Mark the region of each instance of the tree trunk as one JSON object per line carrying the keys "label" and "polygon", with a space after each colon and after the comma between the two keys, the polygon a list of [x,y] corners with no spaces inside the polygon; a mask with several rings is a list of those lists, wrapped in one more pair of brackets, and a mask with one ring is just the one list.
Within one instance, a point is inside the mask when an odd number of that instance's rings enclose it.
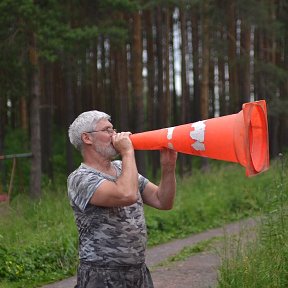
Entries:
{"label": "tree trunk", "polygon": [[[207,0],[203,1],[203,11],[202,26],[203,30],[202,45],[202,67],[201,92],[201,96],[200,94],[201,100],[200,99],[201,107],[201,119],[204,120],[209,118],[209,65],[210,61],[209,60],[210,56],[209,49],[210,51],[209,34],[209,26]],[[202,169],[206,171],[207,170],[209,169],[207,158],[202,158]]]}
{"label": "tree trunk", "polygon": [[241,24],[241,50],[240,52],[242,56],[242,69],[238,69],[243,72],[241,74],[239,77],[241,85],[240,94],[241,107],[243,103],[250,102],[251,79],[250,64],[250,53],[251,47],[250,49],[251,43],[251,28],[249,24],[244,22],[244,19]]}
{"label": "tree trunk", "polygon": [[161,104],[163,103],[163,88],[164,84],[163,79],[164,70],[163,63],[163,30],[162,19],[163,17],[162,12],[162,8],[159,4],[157,7],[156,14],[156,43],[157,65],[157,99],[154,104],[157,112],[156,113],[156,118],[157,128],[162,128],[161,117],[160,117],[162,110]]}
{"label": "tree trunk", "polygon": [[[189,119],[188,115],[189,103],[189,96],[187,86],[188,88],[187,79],[187,65],[186,61],[187,49],[187,34],[186,23],[187,19],[186,14],[187,12],[185,7],[180,7],[180,19],[181,41],[181,89],[182,93],[181,98],[181,123],[183,124],[187,123]],[[187,161],[187,156],[182,154],[180,154],[179,159],[179,173],[181,177],[183,177],[185,172],[185,165]]]}
{"label": "tree trunk", "polygon": [[31,151],[33,155],[31,163],[30,178],[30,194],[33,199],[39,199],[41,196],[41,175],[42,177],[41,168],[41,142],[40,119],[40,76],[38,54],[36,42],[36,37],[34,33],[30,37],[29,49],[30,57],[30,62],[32,66],[32,71],[31,102],[30,124],[31,130]]}
{"label": "tree trunk", "polygon": [[188,87],[187,74],[187,65],[186,61],[187,51],[187,39],[186,20],[187,22],[186,12],[185,8],[181,7],[180,10],[180,14],[181,36],[181,88],[182,92],[181,103],[181,120],[182,124],[185,124],[189,119],[188,111],[189,107],[189,95],[187,87]]}
{"label": "tree trunk", "polygon": [[54,104],[55,114],[54,119],[56,126],[61,128],[62,130],[65,126],[66,121],[64,120],[65,116],[62,112],[61,107],[64,105],[60,104],[65,101],[65,92],[63,87],[64,85],[65,80],[63,78],[63,73],[61,63],[58,61],[54,63],[53,62],[52,71],[54,85],[54,89],[52,97],[52,101]]}
{"label": "tree trunk", "polygon": [[147,111],[148,129],[154,129],[156,126],[156,115],[154,107],[155,97],[155,79],[154,54],[153,31],[153,20],[152,11],[149,9],[144,12],[145,24],[146,38],[147,46],[146,44],[147,54],[147,89],[148,87],[147,96]]}
{"label": "tree trunk", "polygon": [[265,99],[264,86],[264,80],[263,82],[264,74],[263,77],[262,77],[258,67],[260,62],[264,61],[263,56],[263,40],[262,33],[261,29],[257,28],[256,27],[254,34],[254,101],[259,100],[259,97]]}
{"label": "tree trunk", "polygon": [[[153,10],[149,9],[149,10],[144,11],[145,27],[146,36],[147,62],[147,89],[148,87],[147,96],[147,119],[148,123],[147,125],[147,129],[150,130],[158,128],[156,123],[157,119],[156,119],[157,111],[156,107],[159,105],[155,104],[156,99],[155,90],[156,75],[155,70],[155,64],[154,60],[155,56],[154,48],[153,27]],[[149,164],[151,164],[152,171],[152,175],[156,175],[159,168],[159,155],[158,151],[150,151],[148,154]]]}
{"label": "tree trunk", "polygon": [[193,88],[193,114],[192,118],[193,122],[195,122],[201,120],[200,109],[200,83],[199,78],[200,74],[199,67],[199,38],[198,25],[199,10],[196,5],[192,7],[191,15],[192,31],[192,42],[193,64],[193,79],[194,83]]}
{"label": "tree trunk", "polygon": [[[225,70],[225,64],[226,66],[225,58],[225,54],[221,51],[222,52],[218,52],[218,80],[219,100],[219,116],[223,116],[228,114],[228,107],[226,99],[226,89]],[[227,41],[225,36],[226,34],[223,29],[222,25],[219,29],[219,36],[218,40],[220,43],[224,43]]]}
{"label": "tree trunk", "polygon": [[97,53],[98,49],[97,44],[97,40],[95,40],[95,43],[93,43],[91,54],[91,81],[90,85],[91,89],[92,105],[91,109],[95,109],[97,110],[98,105],[99,107],[98,89],[98,60]]}
{"label": "tree trunk", "polygon": [[[0,98],[0,155],[4,155],[4,149],[5,137],[6,117],[7,111],[6,98],[3,94],[5,93],[1,93]],[[0,183],[0,194],[2,193],[4,189],[2,188],[2,184],[5,188],[6,185],[6,183],[5,168],[4,161],[0,161],[0,174],[2,175]]]}
{"label": "tree trunk", "polygon": [[28,123],[29,121],[28,116],[27,105],[27,101],[25,96],[21,96],[20,99],[20,108],[19,106],[20,112],[20,127],[25,130],[28,130]]}
{"label": "tree trunk", "polygon": [[[281,142],[280,150],[283,154],[284,149],[288,147],[288,112],[286,109],[283,109],[281,114],[280,117],[280,133],[279,131],[280,137],[280,144]],[[283,71],[288,71],[288,29],[283,36],[282,46],[283,56],[282,61],[279,54],[278,56],[278,62],[281,67],[282,67]],[[288,83],[287,78],[285,82],[285,80],[281,83],[280,90],[280,101],[283,103],[288,103]]]}
{"label": "tree trunk", "polygon": [[204,4],[203,2],[204,7],[204,11],[202,23],[203,32],[202,45],[202,71],[201,76],[202,74],[201,85],[201,93],[200,97],[201,117],[202,120],[210,118],[209,117],[209,112],[208,114],[209,108],[209,61],[210,56],[209,53],[209,31],[208,16],[206,15],[207,11],[206,12],[207,6],[207,0],[205,0]]}
{"label": "tree trunk", "polygon": [[110,113],[110,109],[107,107],[109,106],[108,99],[108,90],[107,86],[108,80],[108,72],[106,66],[106,62],[108,58],[108,53],[105,48],[105,42],[106,40],[104,36],[102,36],[101,39],[101,83],[101,94],[103,101],[103,110],[107,113],[109,114]]}
{"label": "tree trunk", "polygon": [[110,81],[108,96],[109,101],[107,102],[109,103],[110,115],[116,124],[117,120],[118,112],[116,108],[119,105],[117,97],[117,81],[116,62],[116,57],[115,52],[113,49],[113,45],[112,41],[110,41],[109,60],[109,77]]}
{"label": "tree trunk", "polygon": [[[143,131],[145,123],[144,114],[143,88],[142,73],[142,30],[141,15],[139,11],[133,13],[133,25],[132,60],[132,84],[134,97],[136,121],[136,131]],[[137,164],[139,172],[145,175],[146,174],[145,159],[145,155],[143,151],[137,151],[136,156]]]}
{"label": "tree trunk", "polygon": [[[114,44],[110,44],[112,45],[113,54],[115,63],[115,87],[114,91],[115,97],[115,103],[117,107],[119,106],[120,108],[118,112],[118,116],[120,124],[120,130],[125,131],[130,131],[132,127],[129,127],[129,109],[128,78],[127,55],[126,46],[126,42],[118,42]],[[124,16],[123,12],[118,12],[114,17],[119,20],[124,20]]]}
{"label": "tree trunk", "polygon": [[65,134],[66,138],[66,163],[67,175],[68,175],[75,169],[74,165],[73,154],[73,147],[71,143],[70,142],[67,131],[69,127],[72,123],[74,119],[74,98],[72,86],[73,81],[72,80],[72,61],[70,57],[68,56],[66,60],[65,83],[66,89],[66,103],[70,103],[67,106],[67,110],[65,114],[66,116]]}
{"label": "tree trunk", "polygon": [[43,94],[42,92],[41,107],[42,107],[41,112],[41,146],[42,172],[47,175],[51,179],[53,179],[52,154],[52,125],[53,115],[52,117],[53,110],[53,106],[52,97],[53,93],[52,70],[52,63],[47,63],[44,65],[42,65],[41,73],[41,77],[42,81],[40,82],[44,84],[42,88]]}
{"label": "tree trunk", "polygon": [[164,38],[165,36],[164,48],[163,53],[164,51],[164,59],[165,75],[164,73],[165,81],[165,88],[163,100],[163,106],[161,105],[163,108],[161,113],[162,117],[161,125],[162,127],[166,127],[170,126],[171,122],[171,107],[170,86],[170,52],[169,54],[170,46],[170,24],[169,26],[170,18],[170,11],[168,7],[164,9]]}
{"label": "tree trunk", "polygon": [[238,112],[241,107],[239,99],[239,95],[237,71],[237,66],[236,43],[236,15],[235,0],[231,0],[228,5],[227,11],[228,13],[228,54],[229,86],[229,100],[230,114]]}
{"label": "tree trunk", "polygon": [[173,125],[176,125],[176,123],[179,123],[179,119],[178,102],[178,98],[176,88],[176,72],[175,68],[176,59],[175,55],[174,40],[173,34],[174,30],[174,17],[172,12],[170,16],[171,17],[170,24],[170,31],[171,37],[170,37],[171,57],[171,66],[172,72],[171,70],[172,76],[172,107],[171,111],[172,115],[172,121]]}
{"label": "tree trunk", "polygon": [[117,78],[119,94],[120,106],[121,115],[120,116],[120,126],[124,132],[129,130],[129,103],[128,80],[127,53],[125,45],[124,45],[120,48],[119,46],[119,52],[117,56],[117,63],[118,61],[117,69]]}
{"label": "tree trunk", "polygon": [[[209,79],[208,102],[208,118],[214,118],[216,114],[215,105],[216,107],[215,100],[215,90],[214,88],[216,84],[215,81],[215,65],[214,60],[215,60],[213,55],[211,55],[209,62]],[[209,55],[209,50],[208,53]],[[210,45],[209,46],[210,48]]]}

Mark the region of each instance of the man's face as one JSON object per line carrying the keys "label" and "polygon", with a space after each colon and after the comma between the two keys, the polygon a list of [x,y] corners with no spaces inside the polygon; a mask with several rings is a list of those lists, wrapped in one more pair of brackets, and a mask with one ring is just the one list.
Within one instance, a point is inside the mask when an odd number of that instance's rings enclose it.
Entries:
{"label": "man's face", "polygon": [[113,129],[113,125],[107,120],[102,119],[104,120],[101,120],[97,123],[95,128],[95,132],[91,133],[93,138],[93,144],[92,144],[95,151],[99,153],[106,158],[112,159],[118,155],[118,153],[115,149],[112,143],[112,136],[116,133]]}

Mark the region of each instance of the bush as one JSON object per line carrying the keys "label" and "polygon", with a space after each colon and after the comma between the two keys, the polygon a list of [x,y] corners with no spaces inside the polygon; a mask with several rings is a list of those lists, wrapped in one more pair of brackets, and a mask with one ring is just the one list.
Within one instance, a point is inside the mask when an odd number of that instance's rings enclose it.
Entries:
{"label": "bush", "polygon": [[28,247],[23,250],[21,249],[8,249],[0,245],[0,278],[4,278],[12,282],[15,281],[22,281],[24,280],[28,282],[38,279],[38,281],[44,281],[56,279],[67,275],[71,275],[75,270],[75,260],[77,256],[75,249],[75,243],[62,243],[56,242],[49,245],[41,245],[40,242],[38,247]]}

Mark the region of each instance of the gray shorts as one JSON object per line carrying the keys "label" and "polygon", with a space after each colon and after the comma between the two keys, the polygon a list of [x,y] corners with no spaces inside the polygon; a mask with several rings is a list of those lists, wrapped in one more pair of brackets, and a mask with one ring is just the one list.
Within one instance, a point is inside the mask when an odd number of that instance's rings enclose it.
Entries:
{"label": "gray shorts", "polygon": [[130,266],[117,266],[113,267],[105,266],[97,266],[90,263],[85,263],[81,262],[78,268],[77,279],[77,284],[74,288],[154,288],[150,272],[145,263],[137,265]]}

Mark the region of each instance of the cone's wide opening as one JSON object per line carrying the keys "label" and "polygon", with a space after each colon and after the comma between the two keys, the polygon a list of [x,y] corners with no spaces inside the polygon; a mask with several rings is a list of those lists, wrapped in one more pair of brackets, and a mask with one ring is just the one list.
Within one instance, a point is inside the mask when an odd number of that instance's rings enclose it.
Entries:
{"label": "cone's wide opening", "polygon": [[253,105],[250,117],[249,130],[249,144],[250,152],[252,163],[256,172],[261,172],[266,168],[267,160],[268,139],[267,130],[268,132],[267,126],[267,122],[266,115],[263,109],[260,105]]}

